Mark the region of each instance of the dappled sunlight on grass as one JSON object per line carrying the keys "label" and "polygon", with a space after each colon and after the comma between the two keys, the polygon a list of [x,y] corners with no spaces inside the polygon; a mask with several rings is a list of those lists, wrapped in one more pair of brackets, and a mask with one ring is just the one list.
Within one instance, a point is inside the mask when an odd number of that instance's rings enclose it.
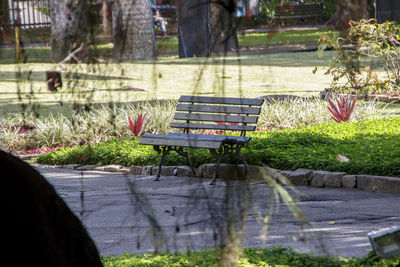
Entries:
{"label": "dappled sunlight on grass", "polygon": [[240,47],[247,46],[262,46],[280,44],[287,44],[310,43],[317,43],[321,35],[325,35],[333,37],[338,35],[338,32],[333,32],[326,29],[312,29],[314,30],[292,31],[274,31],[271,33],[252,33],[244,35],[238,35],[239,43]]}
{"label": "dappled sunlight on grass", "polygon": [[[312,70],[315,64],[307,64],[311,59],[323,66],[326,58],[318,59],[314,52],[302,53],[244,56],[240,57],[179,59],[163,59],[153,62],[86,65],[88,64],[68,65],[63,70],[56,64],[44,64],[0,65],[0,86],[4,94],[0,95],[0,105],[22,103],[18,100],[17,89],[21,92],[22,102],[27,103],[71,103],[84,101],[99,102],[122,102],[158,98],[176,99],[183,94],[222,95],[255,97],[270,94],[284,93],[307,95],[315,95],[329,85],[329,79],[321,72],[317,74],[312,74]],[[48,91],[45,79],[45,72],[52,70],[62,70],[63,87],[55,93]],[[145,91],[121,90],[125,87],[132,87],[142,89]],[[324,56],[329,58],[329,52]]]}

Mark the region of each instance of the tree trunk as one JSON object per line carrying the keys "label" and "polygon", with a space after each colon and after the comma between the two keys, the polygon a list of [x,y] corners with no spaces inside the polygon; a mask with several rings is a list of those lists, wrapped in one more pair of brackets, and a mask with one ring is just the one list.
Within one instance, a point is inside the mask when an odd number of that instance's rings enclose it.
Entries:
{"label": "tree trunk", "polygon": [[210,14],[211,38],[211,48],[214,53],[225,53],[234,49],[238,48],[238,42],[236,32],[236,28],[233,22],[233,14],[235,10],[235,4],[233,0],[218,0],[216,1],[210,1]]}
{"label": "tree trunk", "polygon": [[102,15],[102,19],[103,33],[106,35],[111,35],[112,31],[112,12],[111,5],[109,1],[110,0],[103,0],[102,11],[101,10]]}
{"label": "tree trunk", "polygon": [[90,16],[91,9],[88,0],[50,0],[51,33],[52,61],[59,62],[65,58],[73,51],[79,47],[83,43],[88,45],[85,46],[89,47],[88,41],[87,39],[92,16]]}
{"label": "tree trunk", "polygon": [[132,61],[142,59],[152,59],[156,57],[156,51],[154,31],[150,7],[148,0],[137,0],[133,1],[125,0],[115,0],[112,9],[113,32],[114,54],[114,61]]}
{"label": "tree trunk", "polygon": [[382,23],[386,21],[395,21],[400,24],[400,2],[397,0],[376,0],[376,16],[377,18],[379,23]]}
{"label": "tree trunk", "polygon": [[8,0],[0,0],[0,25],[9,24],[9,13]]}
{"label": "tree trunk", "polygon": [[6,34],[10,32],[10,27],[4,25],[9,25],[10,21],[9,17],[9,13],[8,0],[0,0],[0,26],[4,28],[2,30],[0,33],[0,43],[2,43],[3,39],[4,39]]}
{"label": "tree trunk", "polygon": [[335,13],[332,18],[328,22],[328,26],[330,29],[341,30],[345,30],[350,27],[349,22],[352,21],[357,21],[367,17],[367,0],[337,0],[337,8]]}
{"label": "tree trunk", "polygon": [[183,58],[196,56],[197,57],[207,57],[211,55],[210,44],[210,40],[209,13],[209,5],[208,0],[177,0],[176,4],[178,19],[178,28],[179,50],[179,57]]}
{"label": "tree trunk", "polygon": [[178,13],[179,47],[179,53],[180,57],[204,56],[209,56],[213,54],[225,53],[238,47],[236,31],[233,21],[233,13],[235,9],[235,4],[233,0],[180,0],[176,2]]}

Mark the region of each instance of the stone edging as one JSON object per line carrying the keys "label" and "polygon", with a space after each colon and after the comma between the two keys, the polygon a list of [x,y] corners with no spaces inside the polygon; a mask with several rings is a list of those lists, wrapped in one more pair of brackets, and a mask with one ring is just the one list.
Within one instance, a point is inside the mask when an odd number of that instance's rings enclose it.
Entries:
{"label": "stone edging", "polygon": [[[323,188],[323,187],[332,188],[341,188],[356,189],[366,191],[400,194],[400,178],[394,177],[377,176],[369,175],[353,175],[342,172],[318,171],[307,169],[298,169],[294,171],[284,171],[276,170],[266,167],[249,165],[249,177],[256,179],[262,179],[262,176],[266,174],[274,178],[280,174],[287,178],[294,186],[307,186]],[[84,171],[91,170],[138,175],[156,175],[158,170],[158,166],[139,166],[125,167],[118,165],[97,166],[93,165],[67,164],[69,165],[53,166],[52,167],[64,168]],[[162,166],[161,175],[166,176],[193,176],[190,166]],[[219,176],[228,176],[234,179],[239,179],[240,173],[243,173],[244,165],[220,164]],[[211,178],[212,176],[215,164],[205,164],[198,167],[196,171],[196,176],[204,178]],[[35,166],[43,166],[45,165],[32,164]]]}

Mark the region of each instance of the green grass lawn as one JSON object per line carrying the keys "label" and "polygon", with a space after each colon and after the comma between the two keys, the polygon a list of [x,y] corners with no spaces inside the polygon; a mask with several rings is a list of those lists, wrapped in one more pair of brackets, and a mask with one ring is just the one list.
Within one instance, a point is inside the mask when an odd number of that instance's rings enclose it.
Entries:
{"label": "green grass lawn", "polygon": [[[277,32],[279,31],[274,31],[271,33],[254,33],[238,34],[239,47],[266,47],[272,45],[280,45],[278,44],[291,45],[309,43],[317,44],[319,39],[321,35],[327,35],[332,37],[337,36],[338,32],[333,32],[326,29],[314,29],[310,30],[306,30],[296,31],[296,30]],[[170,51],[177,51],[178,47],[178,38],[174,37],[172,38],[165,38],[157,40],[157,45],[161,52]]]}
{"label": "green grass lawn", "polygon": [[[20,109],[19,103],[37,103],[51,108],[60,103],[91,102],[97,103],[114,102],[131,102],[147,99],[166,99],[177,98],[183,94],[218,95],[255,97],[270,94],[283,94],[316,95],[330,85],[330,79],[321,72],[311,73],[315,66],[326,66],[333,54],[329,52],[325,53],[323,58],[318,58],[315,52],[291,53],[252,55],[244,55],[240,57],[212,58],[195,58],[181,59],[174,57],[160,59],[154,62],[146,62],[115,64],[111,63],[91,65],[83,64],[75,64],[66,65],[66,69],[61,69],[58,65],[48,63],[12,64],[0,64],[0,106],[3,111],[14,112]],[[58,70],[62,72],[63,86],[57,93],[48,92],[45,78],[45,72],[51,70]],[[145,93],[119,89],[127,86],[146,89]]]}
{"label": "green grass lawn", "polygon": [[[78,103],[125,103],[153,99],[175,99],[184,94],[239,96],[254,97],[272,94],[289,94],[309,96],[317,96],[319,92],[329,87],[332,78],[324,74],[323,70],[312,73],[315,66],[326,67],[335,53],[327,50],[320,59],[315,52],[280,53],[270,54],[233,56],[222,58],[192,58],[180,59],[176,57],[167,57],[154,61],[121,64],[107,63],[91,65],[85,64],[67,64],[64,69],[57,65],[49,63],[11,64],[0,64],[0,107],[3,112],[16,112],[21,111],[21,102],[31,107],[35,104],[40,104],[42,112],[70,109],[69,104]],[[45,79],[45,71],[56,70],[61,71],[63,79],[63,87],[55,93],[48,91]],[[124,87],[141,88],[145,90],[140,92],[124,89]]]}
{"label": "green grass lawn", "polygon": [[311,29],[313,30],[290,31],[286,31],[280,32],[278,31],[270,33],[257,33],[243,34],[238,36],[239,44],[240,47],[247,47],[275,45],[283,44],[284,45],[292,45],[297,44],[312,43],[317,44],[319,40],[321,35],[325,35],[333,37],[338,35],[338,32],[333,32],[326,29]]}
{"label": "green grass lawn", "polygon": [[[282,44],[289,45],[309,43],[317,43],[321,35],[335,36],[339,33],[330,31],[326,29],[314,29],[310,30],[305,30],[297,31],[293,30],[280,32],[275,31],[271,33],[260,33],[238,34],[239,47],[266,47],[272,45],[277,45]],[[50,54],[50,47],[41,47],[39,48],[30,48],[25,49],[25,54],[27,58],[27,62],[34,63],[40,62],[43,63],[48,63],[51,61]],[[48,43],[50,39],[50,33],[48,29],[34,29],[27,31],[22,31],[21,36],[22,43],[28,43],[32,41],[39,42]],[[172,37],[170,38],[161,38],[157,39],[157,44],[161,57],[165,52],[177,54],[178,50],[178,37]],[[15,63],[15,49],[11,48],[11,45],[15,42],[12,31],[10,36],[4,40],[6,44],[10,45],[10,48],[6,48],[0,49],[0,64],[8,64]],[[100,44],[96,46],[101,57],[110,57],[112,54],[112,44]],[[104,41],[99,40],[100,43]]]}
{"label": "green grass lawn", "polygon": [[[330,85],[331,77],[323,75],[324,71],[312,72],[315,66],[326,67],[335,53],[330,51],[325,52],[320,59],[316,52],[286,53],[234,56],[210,58],[194,58],[180,59],[176,56],[161,55],[156,61],[130,63],[68,64],[63,67],[50,63],[50,47],[39,47],[26,49],[27,64],[14,65],[15,49],[8,48],[0,49],[0,112],[17,112],[34,109],[38,110],[42,113],[71,110],[71,105],[89,103],[125,103],[153,99],[175,99],[184,94],[237,96],[256,97],[271,94],[289,94],[315,96]],[[288,44],[316,42],[321,34],[335,34],[324,30],[280,31],[272,35],[267,33],[239,35],[240,46],[263,46],[271,44]],[[56,93],[48,92],[44,73],[51,70],[62,71],[63,87]],[[177,38],[159,39],[159,48],[177,50]],[[112,52],[112,44],[102,44],[97,46],[101,56],[110,56]],[[146,91],[126,90],[126,87],[140,88]]]}

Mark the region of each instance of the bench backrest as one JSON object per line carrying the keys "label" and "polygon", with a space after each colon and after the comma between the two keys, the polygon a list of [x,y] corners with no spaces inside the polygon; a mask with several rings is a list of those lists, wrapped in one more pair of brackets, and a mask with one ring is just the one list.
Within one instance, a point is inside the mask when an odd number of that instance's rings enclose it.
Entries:
{"label": "bench backrest", "polygon": [[227,130],[232,131],[241,131],[241,136],[245,136],[246,132],[255,130],[258,119],[264,99],[244,98],[215,97],[201,96],[181,96],[179,100],[174,118],[177,122],[172,122],[170,126],[174,128],[179,128],[183,129],[184,133],[189,133],[189,129]]}
{"label": "bench backrest", "polygon": [[324,8],[322,4],[293,4],[295,5],[287,4],[283,4],[285,5],[278,6],[276,7],[275,12],[275,16],[279,17],[284,16],[322,16],[324,12]]}

